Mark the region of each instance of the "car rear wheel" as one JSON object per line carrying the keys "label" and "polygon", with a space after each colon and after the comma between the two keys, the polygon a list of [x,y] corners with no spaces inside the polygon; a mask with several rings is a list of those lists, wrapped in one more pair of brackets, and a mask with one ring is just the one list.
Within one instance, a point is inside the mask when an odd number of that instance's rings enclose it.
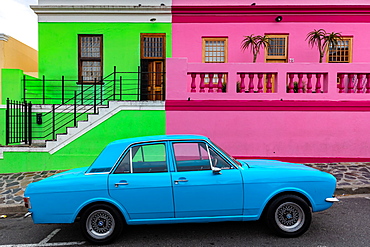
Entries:
{"label": "car rear wheel", "polygon": [[297,237],[301,235],[306,232],[309,228],[311,223],[312,217],[311,209],[305,200],[297,196],[293,195],[284,195],[275,199],[270,205],[267,210],[266,219],[267,224],[273,232],[280,236],[285,237]]}
{"label": "car rear wheel", "polygon": [[123,226],[123,222],[121,215],[117,209],[111,206],[102,204],[97,204],[88,208],[83,214],[81,218],[81,229],[82,233],[87,240],[92,243],[97,244],[106,244],[111,242],[119,235],[122,230]]}

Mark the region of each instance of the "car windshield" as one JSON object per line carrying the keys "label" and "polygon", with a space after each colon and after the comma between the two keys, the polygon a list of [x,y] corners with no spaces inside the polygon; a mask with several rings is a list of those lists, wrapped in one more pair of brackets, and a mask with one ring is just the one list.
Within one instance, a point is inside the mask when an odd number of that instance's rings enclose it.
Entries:
{"label": "car windshield", "polygon": [[224,150],[220,147],[214,143],[212,141],[212,144],[220,150],[230,159],[236,164],[241,167],[242,167],[242,164],[233,157],[230,155]]}

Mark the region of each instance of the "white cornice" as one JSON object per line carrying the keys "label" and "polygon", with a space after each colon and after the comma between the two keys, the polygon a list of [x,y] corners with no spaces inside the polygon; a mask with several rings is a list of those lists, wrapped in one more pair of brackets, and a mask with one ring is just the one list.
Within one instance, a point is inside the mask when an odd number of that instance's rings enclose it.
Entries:
{"label": "white cornice", "polygon": [[152,13],[156,13],[171,14],[171,6],[129,6],[107,5],[32,5],[30,6],[36,14],[74,14],[74,13],[78,14],[91,13],[104,14],[119,13],[124,14],[128,13],[129,14]]}
{"label": "white cornice", "polygon": [[171,23],[171,6],[129,6],[107,5],[31,5],[31,7],[38,16],[39,22],[147,22],[151,22],[150,20],[154,18],[157,22]]}
{"label": "white cornice", "polygon": [[3,33],[0,33],[0,41],[8,41],[8,40],[10,36],[7,35]]}

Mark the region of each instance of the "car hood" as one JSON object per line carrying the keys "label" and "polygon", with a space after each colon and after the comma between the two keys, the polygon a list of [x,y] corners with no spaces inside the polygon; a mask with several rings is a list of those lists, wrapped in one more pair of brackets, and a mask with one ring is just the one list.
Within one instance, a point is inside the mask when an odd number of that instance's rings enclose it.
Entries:
{"label": "car hood", "polygon": [[63,172],[56,174],[47,178],[41,180],[36,183],[42,183],[47,182],[53,180],[65,179],[74,178],[84,175],[88,167],[83,167],[81,168],[77,168]]}
{"label": "car hood", "polygon": [[276,168],[281,169],[286,169],[305,170],[316,170],[316,169],[306,166],[302,164],[291,163],[278,161],[276,160],[256,160],[249,159],[245,160],[237,160],[244,165],[248,166],[249,168],[272,169]]}

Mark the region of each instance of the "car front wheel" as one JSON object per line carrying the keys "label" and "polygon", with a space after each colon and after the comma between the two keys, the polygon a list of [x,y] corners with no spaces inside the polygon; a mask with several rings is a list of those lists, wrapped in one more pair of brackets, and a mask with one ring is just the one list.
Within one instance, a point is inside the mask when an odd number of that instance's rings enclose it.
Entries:
{"label": "car front wheel", "polygon": [[304,199],[294,195],[284,195],[275,199],[270,205],[267,211],[266,218],[266,222],[269,227],[278,235],[284,237],[297,237],[301,235],[306,232],[309,228],[311,223],[312,216],[311,209]]}
{"label": "car front wheel", "polygon": [[120,214],[117,209],[111,206],[102,204],[96,204],[87,209],[83,214],[81,218],[81,227],[82,233],[87,240],[92,243],[97,244],[106,244],[111,242],[119,235],[122,230],[123,226],[122,218]]}

